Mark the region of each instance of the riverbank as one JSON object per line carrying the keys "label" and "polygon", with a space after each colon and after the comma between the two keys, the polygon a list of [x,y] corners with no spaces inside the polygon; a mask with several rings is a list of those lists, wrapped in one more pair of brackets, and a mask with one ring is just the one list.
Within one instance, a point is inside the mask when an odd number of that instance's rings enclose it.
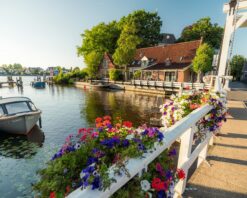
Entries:
{"label": "riverbank", "polygon": [[[183,91],[188,89],[203,90],[205,89],[208,90],[212,87],[211,86],[210,84],[201,83],[177,82],[153,81],[143,80],[132,80],[127,82],[119,81],[111,81],[93,80],[94,85],[92,82],[82,82],[78,81],[74,82],[74,86],[80,88],[86,89],[87,88],[94,88],[96,89],[101,88],[106,88],[114,90],[121,90],[139,92],[149,94],[169,95],[183,92]],[[97,86],[100,85],[102,86]]]}

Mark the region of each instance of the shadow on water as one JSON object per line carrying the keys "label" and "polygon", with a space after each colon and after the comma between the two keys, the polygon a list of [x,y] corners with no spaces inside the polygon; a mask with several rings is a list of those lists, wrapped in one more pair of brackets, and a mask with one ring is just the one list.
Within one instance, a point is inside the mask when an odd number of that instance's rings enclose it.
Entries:
{"label": "shadow on water", "polygon": [[16,159],[22,159],[22,158],[26,159],[31,157],[35,155],[40,147],[44,144],[45,137],[44,133],[36,124],[33,129],[26,135],[12,135],[4,133],[0,134],[0,156]]}

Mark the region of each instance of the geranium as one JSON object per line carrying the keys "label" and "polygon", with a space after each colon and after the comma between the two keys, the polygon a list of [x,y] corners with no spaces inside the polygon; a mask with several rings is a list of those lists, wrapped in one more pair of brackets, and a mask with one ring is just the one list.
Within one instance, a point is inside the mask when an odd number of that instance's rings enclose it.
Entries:
{"label": "geranium", "polygon": [[109,120],[110,122],[111,118],[111,117],[107,115],[102,118],[105,120]]}
{"label": "geranium", "polygon": [[129,128],[131,128],[133,124],[131,123],[133,122],[128,121],[124,121],[123,124],[123,126],[125,126]]}
{"label": "geranium", "polygon": [[97,117],[95,120],[96,123],[99,123],[103,121],[104,120],[100,117]]}
{"label": "geranium", "polygon": [[167,190],[165,184],[165,183],[163,180],[162,182],[160,178],[153,178],[151,186],[152,186],[152,189],[153,187],[156,191]]}
{"label": "geranium", "polygon": [[56,193],[55,192],[51,192],[49,197],[52,198],[56,198]]}
{"label": "geranium", "polygon": [[177,173],[178,178],[183,180],[184,178],[185,180],[185,174],[184,170],[180,169],[179,170],[178,168]]}

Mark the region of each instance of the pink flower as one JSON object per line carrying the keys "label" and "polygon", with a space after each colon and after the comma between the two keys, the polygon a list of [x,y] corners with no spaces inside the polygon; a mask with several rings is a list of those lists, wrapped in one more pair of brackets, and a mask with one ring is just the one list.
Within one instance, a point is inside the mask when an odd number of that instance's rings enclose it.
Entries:
{"label": "pink flower", "polygon": [[99,136],[99,132],[93,132],[92,134],[92,138],[95,138]]}

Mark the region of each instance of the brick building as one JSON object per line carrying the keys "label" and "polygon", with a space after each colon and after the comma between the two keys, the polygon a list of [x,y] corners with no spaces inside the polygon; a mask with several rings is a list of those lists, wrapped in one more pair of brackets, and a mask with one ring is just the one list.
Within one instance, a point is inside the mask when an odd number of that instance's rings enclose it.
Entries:
{"label": "brick building", "polygon": [[[193,41],[171,44],[162,45],[144,48],[137,49],[133,62],[128,66],[129,77],[132,77],[135,71],[140,70],[141,72],[141,79],[168,81],[187,82],[194,81],[194,74],[191,68],[191,64],[196,54],[196,51],[201,44],[201,40],[197,40]],[[109,54],[105,54],[102,62],[99,67],[99,73],[101,77],[107,77],[109,69],[113,68],[117,68]]]}

